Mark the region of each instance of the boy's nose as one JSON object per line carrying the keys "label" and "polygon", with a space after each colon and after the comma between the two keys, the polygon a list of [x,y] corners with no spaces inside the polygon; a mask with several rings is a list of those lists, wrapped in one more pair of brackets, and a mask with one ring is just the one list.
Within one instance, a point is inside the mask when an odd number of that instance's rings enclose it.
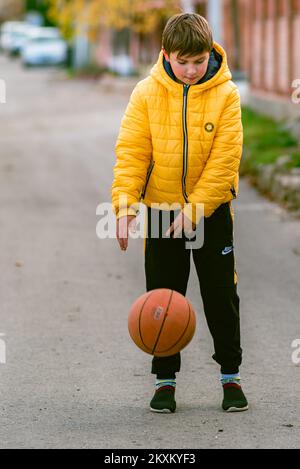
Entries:
{"label": "boy's nose", "polygon": [[189,77],[195,77],[197,73],[196,69],[194,68],[189,68],[188,70],[187,68],[186,76]]}

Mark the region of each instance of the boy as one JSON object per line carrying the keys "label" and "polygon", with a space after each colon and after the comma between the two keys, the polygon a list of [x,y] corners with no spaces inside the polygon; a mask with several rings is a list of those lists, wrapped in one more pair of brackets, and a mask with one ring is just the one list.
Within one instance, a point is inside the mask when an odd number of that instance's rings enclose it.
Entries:
{"label": "boy", "polygon": [[[147,207],[148,236],[145,241],[145,270],[147,291],[157,288],[167,288],[175,290],[185,295],[190,271],[190,249],[186,249],[185,238],[181,231],[187,227],[188,234],[199,222],[195,204],[204,204],[204,243],[202,247],[192,250],[207,322],[214,342],[215,353],[212,357],[221,367],[221,381],[224,393],[222,408],[226,411],[240,411],[248,409],[248,404],[240,384],[239,366],[242,360],[242,350],[240,345],[239,304],[233,247],[233,216],[231,200],[236,197],[238,189],[238,173],[242,149],[242,131],[240,101],[236,85],[232,82],[224,49],[213,41],[211,30],[206,20],[198,14],[183,13],[171,17],[165,26],[159,58],[148,77],[138,83],[133,91],[122,122],[116,146],[117,161],[114,170],[114,180],[112,186],[112,201],[117,220],[117,239],[122,250],[126,250],[128,243],[128,228],[137,215],[140,199]],[[151,372],[156,375],[156,389],[149,408],[155,412],[174,412],[176,408],[175,394],[176,374],[180,369],[180,353],[167,357],[153,357]],[[151,238],[151,220],[157,212],[161,218],[165,211],[151,208],[154,203],[180,204],[181,209],[178,214],[171,210],[171,225],[167,232]]]}

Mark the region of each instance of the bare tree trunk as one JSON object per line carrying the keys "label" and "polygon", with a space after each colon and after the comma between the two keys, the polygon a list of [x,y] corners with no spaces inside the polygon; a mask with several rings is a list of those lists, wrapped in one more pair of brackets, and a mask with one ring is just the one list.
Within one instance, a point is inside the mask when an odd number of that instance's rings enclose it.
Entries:
{"label": "bare tree trunk", "polygon": [[193,13],[195,12],[194,1],[192,0],[181,0],[181,2],[182,8],[185,13]]}
{"label": "bare tree trunk", "polygon": [[212,29],[213,33],[214,40],[218,43],[223,44],[223,31],[224,27],[223,20],[223,10],[224,6],[223,4],[223,0],[210,0],[207,4],[207,18],[210,25]]}
{"label": "bare tree trunk", "polygon": [[11,19],[15,19],[19,17],[24,11],[24,2],[21,0],[0,0],[0,21],[3,21]]}
{"label": "bare tree trunk", "polygon": [[236,71],[241,69],[241,60],[240,53],[241,55],[240,44],[240,38],[239,17],[239,9],[238,0],[231,0],[230,5],[233,31],[234,47],[234,63]]}
{"label": "bare tree trunk", "polygon": [[90,40],[88,34],[89,30],[89,26],[87,16],[88,0],[85,0],[85,4],[80,16],[76,20],[76,34],[73,40],[73,68],[77,70],[83,69],[90,65]]}

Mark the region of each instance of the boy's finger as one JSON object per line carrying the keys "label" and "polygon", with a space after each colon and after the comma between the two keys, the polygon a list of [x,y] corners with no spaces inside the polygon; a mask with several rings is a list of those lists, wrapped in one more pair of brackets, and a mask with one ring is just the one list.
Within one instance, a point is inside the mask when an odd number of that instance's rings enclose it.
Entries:
{"label": "boy's finger", "polygon": [[121,238],[119,243],[120,245],[121,250],[126,250],[128,245],[128,240],[125,238]]}
{"label": "boy's finger", "polygon": [[193,228],[191,224],[189,223],[185,223],[183,229],[185,234],[191,234],[193,232]]}
{"label": "boy's finger", "polygon": [[182,232],[183,228],[182,219],[180,218],[179,217],[176,221],[175,225],[174,234],[174,238],[176,238],[180,236]]}
{"label": "boy's finger", "polygon": [[126,238],[126,234],[124,237],[124,234],[119,232],[117,232],[117,238],[119,245],[121,249],[122,250],[126,250],[128,243],[128,239]]}
{"label": "boy's finger", "polygon": [[121,226],[123,227],[120,227],[118,234],[118,238],[121,239],[126,239],[128,236],[128,227]]}
{"label": "boy's finger", "polygon": [[172,232],[174,228],[174,224],[173,222],[165,234],[166,237],[169,237]]}
{"label": "boy's finger", "polygon": [[133,233],[136,233],[136,219],[134,218],[131,222],[129,226],[129,230]]}
{"label": "boy's finger", "polygon": [[180,237],[180,236],[182,232],[182,228],[181,226],[177,226],[175,230],[174,231],[174,238],[176,238]]}

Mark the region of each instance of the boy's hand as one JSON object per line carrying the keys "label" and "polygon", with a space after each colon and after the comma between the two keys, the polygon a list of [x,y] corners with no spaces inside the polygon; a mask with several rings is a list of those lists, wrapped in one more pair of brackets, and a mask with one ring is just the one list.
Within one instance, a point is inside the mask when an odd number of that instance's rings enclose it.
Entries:
{"label": "boy's hand", "polygon": [[196,227],[196,225],[182,212],[181,211],[169,228],[166,233],[165,236],[169,237],[172,232],[174,232],[173,238],[181,237],[180,236],[183,230],[184,230],[186,235],[192,235],[193,231],[195,231]]}
{"label": "boy's hand", "polygon": [[132,232],[135,232],[136,226],[136,222],[135,220],[136,216],[132,215],[127,215],[129,216],[124,216],[120,218],[117,220],[116,231],[117,239],[119,243],[121,250],[126,250],[128,246],[128,233],[129,225],[131,224],[130,229],[131,227]]}

